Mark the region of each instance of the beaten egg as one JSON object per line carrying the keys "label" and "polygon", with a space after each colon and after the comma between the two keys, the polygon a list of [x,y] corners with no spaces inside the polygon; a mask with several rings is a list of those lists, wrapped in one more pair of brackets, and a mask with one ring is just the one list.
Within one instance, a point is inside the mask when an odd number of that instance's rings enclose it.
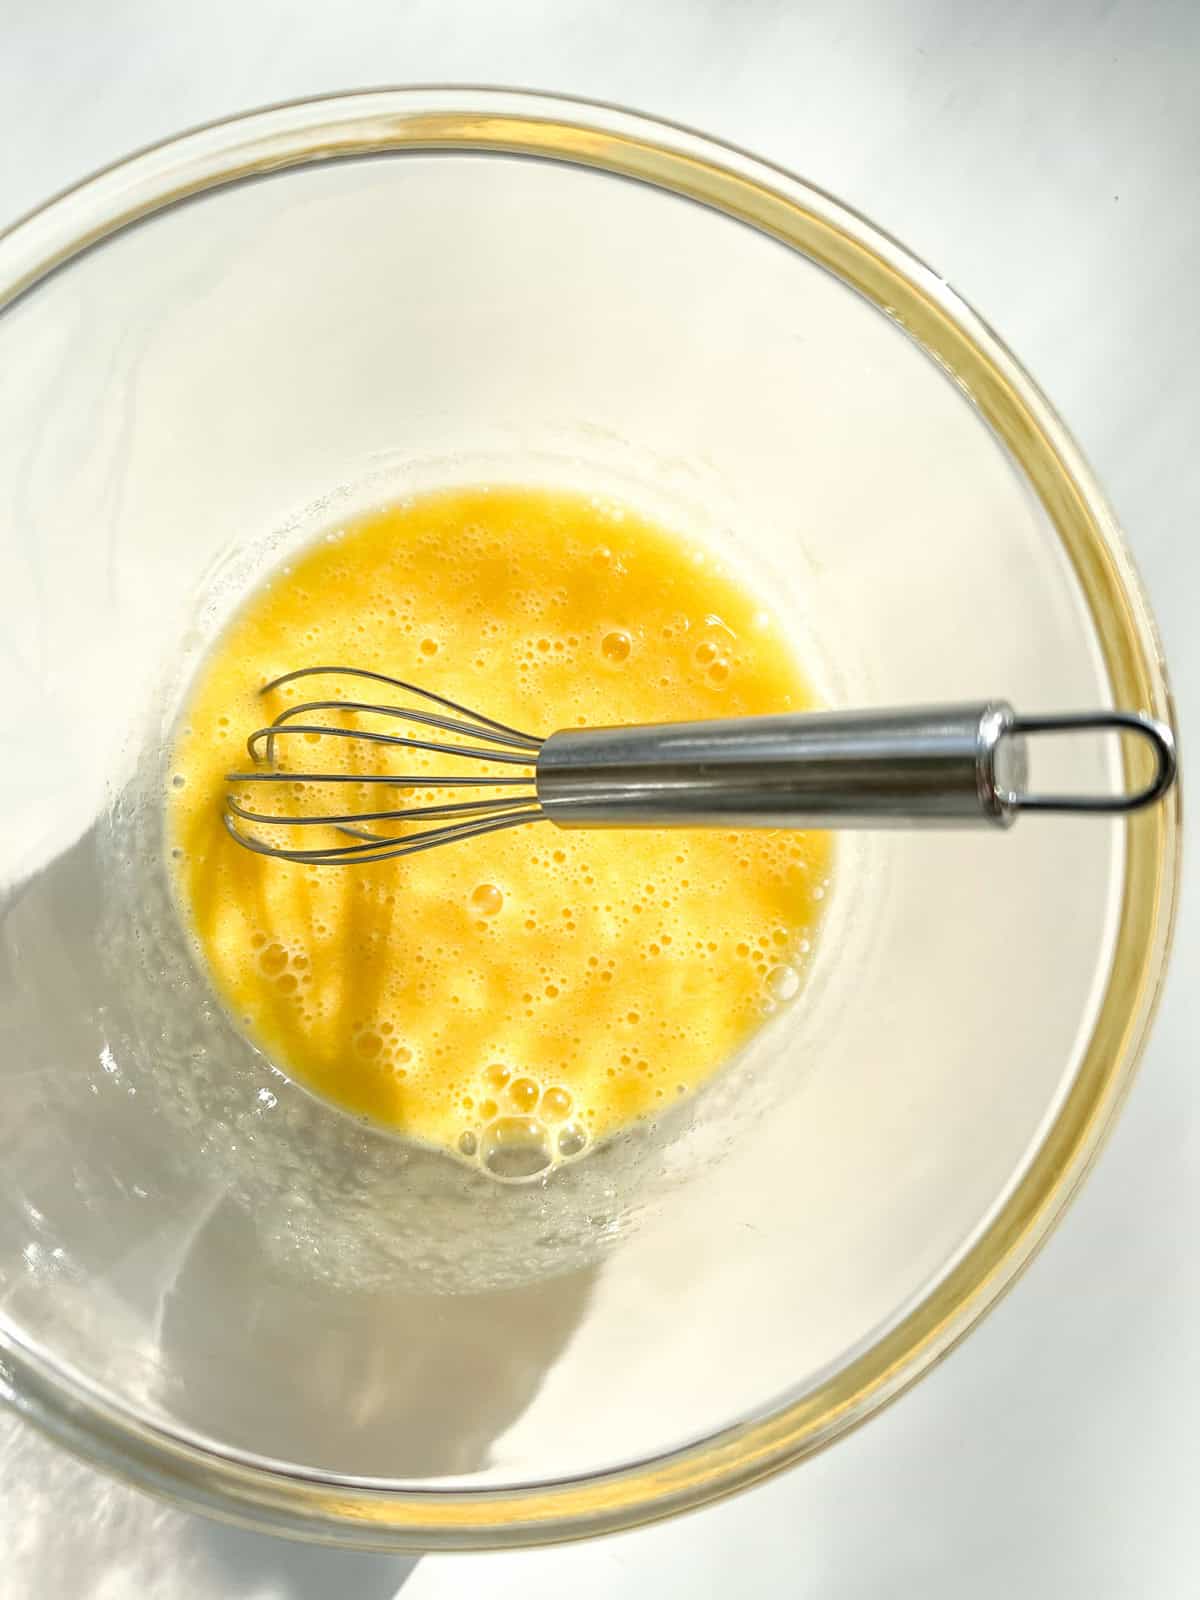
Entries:
{"label": "beaten egg", "polygon": [[[265,858],[238,846],[221,822],[228,772],[247,769],[246,736],[289,705],[317,699],[372,699],[354,679],[304,679],[261,695],[263,684],[301,666],[336,662],[411,680],[510,725],[545,735],[560,728],[774,713],[812,708],[815,697],[783,631],[759,597],[708,552],[619,504],[559,491],[492,487],[435,493],[359,517],[297,552],[248,597],[202,663],[179,717],[166,782],[169,865],[177,904],[196,953],[232,1019],[281,1071],[345,1110],[504,1174],[540,1170],[693,1092],[725,1064],[773,1009],[800,991],[830,878],[831,840],[821,832],[563,830],[545,821],[397,859],[350,866],[315,866]],[[279,756],[297,769],[368,774],[396,770],[396,750],[330,737],[298,735]],[[311,785],[255,785],[249,803],[285,814],[312,806]],[[338,810],[378,808],[378,786],[340,784]],[[435,781],[438,757],[417,758]],[[366,725],[347,711],[342,726]]]}

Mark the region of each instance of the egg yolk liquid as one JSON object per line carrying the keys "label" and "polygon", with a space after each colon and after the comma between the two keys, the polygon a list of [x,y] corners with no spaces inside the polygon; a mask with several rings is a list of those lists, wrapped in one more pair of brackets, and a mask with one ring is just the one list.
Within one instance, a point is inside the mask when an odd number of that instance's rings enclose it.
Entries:
{"label": "egg yolk liquid", "polygon": [[[774,619],[712,557],[621,506],[560,492],[490,488],[432,494],[356,520],[297,553],[245,602],[204,661],[180,718],[166,785],[169,862],[177,902],[202,962],[231,1017],[281,1070],[339,1106],[459,1155],[483,1160],[506,1139],[537,1139],[553,1158],[567,1157],[702,1085],[800,982],[829,878],[831,845],[825,833],[560,829],[546,821],[371,865],[309,866],[256,856],[229,838],[221,819],[227,772],[248,769],[245,738],[288,706],[326,698],[404,703],[400,692],[346,678],[307,678],[260,696],[264,683],[299,666],[338,662],[413,681],[509,725],[543,735],[565,727],[751,715],[810,708],[813,696]],[[298,735],[280,743],[278,762],[298,771],[468,771],[445,760],[344,739]],[[379,785],[327,784],[320,797],[277,782],[244,787],[239,797],[257,812],[351,811],[427,803]],[[271,833],[289,846],[350,842],[325,828]],[[395,725],[338,712],[343,725],[397,732]]]}

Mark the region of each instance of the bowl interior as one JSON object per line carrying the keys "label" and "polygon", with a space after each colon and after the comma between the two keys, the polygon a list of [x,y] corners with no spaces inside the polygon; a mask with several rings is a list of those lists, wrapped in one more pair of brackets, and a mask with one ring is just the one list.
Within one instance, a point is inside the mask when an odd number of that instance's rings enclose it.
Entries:
{"label": "bowl interior", "polygon": [[[645,1462],[813,1396],[931,1297],[1000,1211],[1045,1141],[1089,1044],[1112,964],[1126,882],[1127,832],[1110,822],[1028,820],[1008,836],[892,834],[841,839],[826,933],[804,994],[691,1115],[598,1157],[575,1186],[487,1194],[312,1101],[235,1040],[186,963],[165,902],[154,801],[163,733],[187,673],[253,574],[347,510],[430,484],[486,479],[561,483],[620,494],[731,555],[770,596],[831,705],[883,705],[1005,696],[1025,710],[1111,704],[1104,634],[1042,499],[963,392],[898,323],[821,266],[753,227],[647,183],[559,162],[459,149],[313,164],[217,189],[130,226],[53,274],[0,315],[0,635],[4,640],[0,975],[0,1317],[13,1344],[95,1399],[165,1434],[303,1476],[375,1480],[399,1489],[534,1486]],[[1093,789],[1119,781],[1117,752],[1081,744],[1062,756],[1052,777]]]}

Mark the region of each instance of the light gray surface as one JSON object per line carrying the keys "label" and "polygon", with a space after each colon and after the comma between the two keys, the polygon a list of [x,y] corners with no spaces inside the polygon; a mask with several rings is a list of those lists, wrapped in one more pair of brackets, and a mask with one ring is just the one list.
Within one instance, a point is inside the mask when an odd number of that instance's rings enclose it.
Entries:
{"label": "light gray surface", "polygon": [[[1199,321],[1195,288],[1200,260],[1200,7],[1191,4],[852,3],[817,7],[777,0],[677,0],[646,7],[569,3],[366,0],[342,9],[323,1],[209,0],[203,7],[138,0],[0,0],[0,224],[101,164],[184,126],[268,101],[388,81],[496,81],[609,99],[699,126],[788,166],[863,210],[936,265],[1009,341],[1076,431],[1124,521],[1162,624],[1187,738],[1200,728],[1200,637],[1192,616],[1200,582]],[[161,1507],[61,1457],[8,1417],[0,1418],[0,1595],[313,1600],[336,1594],[384,1600],[405,1581],[405,1600],[485,1586],[491,1600],[517,1595],[788,1593],[842,1600],[879,1596],[1185,1597],[1200,1583],[1196,1439],[1200,1434],[1200,1304],[1191,1228],[1200,1206],[1200,1147],[1193,1076],[1200,1003],[1185,992],[1200,950],[1200,925],[1187,885],[1168,995],[1137,1088],[1097,1172],[1023,1283],[948,1362],[889,1412],[821,1458],[727,1505],[593,1547],[511,1556],[405,1560],[314,1551],[215,1526]]]}

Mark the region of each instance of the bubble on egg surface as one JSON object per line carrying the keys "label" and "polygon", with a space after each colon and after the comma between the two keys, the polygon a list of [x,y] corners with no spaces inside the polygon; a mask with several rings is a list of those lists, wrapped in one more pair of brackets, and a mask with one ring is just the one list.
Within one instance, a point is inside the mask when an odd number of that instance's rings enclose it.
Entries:
{"label": "bubble on egg surface", "polygon": [[553,1157],[546,1128],[537,1118],[520,1116],[497,1117],[481,1131],[479,1153],[482,1164],[495,1178],[511,1182],[527,1180],[545,1171],[551,1164]]}
{"label": "bubble on egg surface", "polygon": [[525,1112],[532,1111],[537,1105],[540,1093],[538,1084],[530,1078],[521,1078],[511,1082],[508,1087],[508,1098],[515,1109]]}
{"label": "bubble on egg surface", "polygon": [[556,1086],[547,1089],[542,1096],[539,1109],[542,1117],[549,1121],[560,1122],[568,1116],[572,1108],[572,1097],[566,1089]]}
{"label": "bubble on egg surface", "polygon": [[773,999],[780,1002],[790,1001],[799,993],[801,977],[794,967],[787,964],[780,964],[770,969],[766,980],[768,992]]}
{"label": "bubble on egg surface", "polygon": [[559,1131],[557,1139],[557,1148],[560,1156],[568,1159],[579,1155],[587,1145],[587,1133],[581,1125],[573,1122],[566,1125]]}
{"label": "bubble on egg surface", "polygon": [[503,893],[496,885],[489,883],[482,883],[474,889],[471,896],[471,905],[478,915],[489,918],[498,914],[504,903]]}

